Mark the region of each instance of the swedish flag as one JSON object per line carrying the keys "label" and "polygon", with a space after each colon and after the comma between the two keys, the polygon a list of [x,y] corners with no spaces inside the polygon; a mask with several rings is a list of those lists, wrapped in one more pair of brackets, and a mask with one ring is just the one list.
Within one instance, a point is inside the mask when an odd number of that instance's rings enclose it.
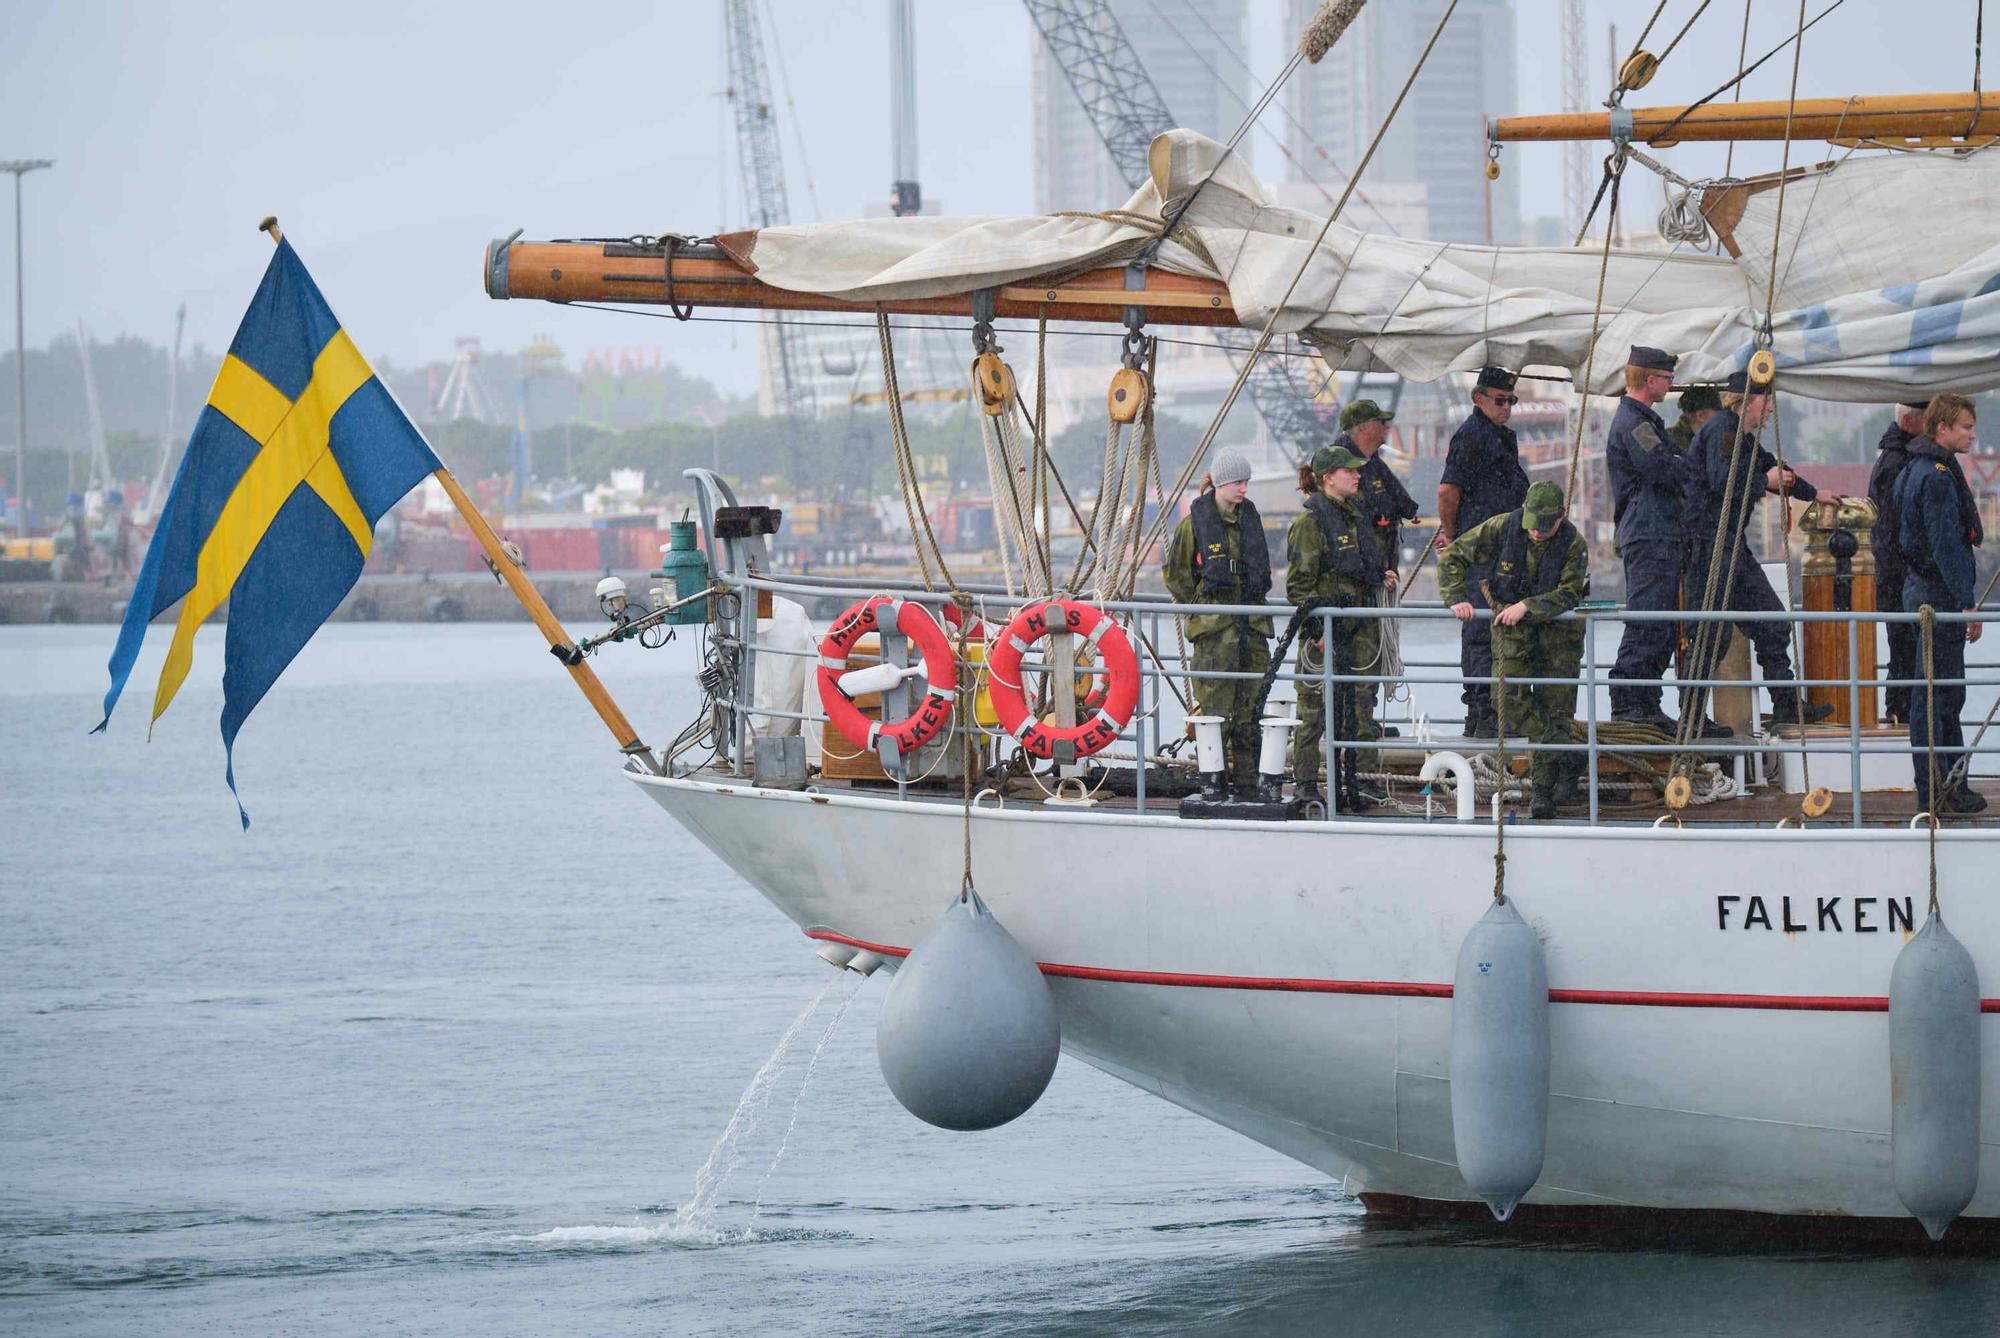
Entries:
{"label": "swedish flag", "polygon": [[234,794],[233,744],[240,726],[289,663],[352,588],[370,551],[375,522],[440,463],[359,353],[288,242],[280,242],[227,355],[187,447],[139,575],[113,655],[102,732],[136,659],[150,620],[181,602],[174,635],[156,692],[152,719],[164,713],[189,672],[196,629],[227,599],[230,604],[225,651],[222,729],[229,785]]}

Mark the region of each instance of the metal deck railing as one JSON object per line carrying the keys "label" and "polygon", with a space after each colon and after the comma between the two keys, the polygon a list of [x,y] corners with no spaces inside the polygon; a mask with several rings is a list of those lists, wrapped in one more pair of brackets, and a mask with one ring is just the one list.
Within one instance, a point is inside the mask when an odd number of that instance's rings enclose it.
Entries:
{"label": "metal deck railing", "polygon": [[[1864,690],[1908,686],[1921,695],[1926,680],[1860,676],[1860,637],[1874,638],[1876,625],[1920,622],[1916,613],[1786,611],[1777,613],[1642,611],[1590,607],[1563,616],[1585,624],[1580,671],[1573,677],[1510,678],[1511,686],[1575,686],[1582,739],[1568,743],[1539,743],[1520,738],[1468,740],[1436,731],[1464,721],[1451,715],[1418,713],[1413,691],[1408,715],[1415,737],[1334,738],[1333,687],[1345,683],[1379,683],[1384,706],[1391,688],[1458,689],[1469,683],[1499,684],[1497,676],[1465,678],[1455,660],[1405,659],[1401,676],[1333,672],[1329,655],[1316,675],[1298,672],[1296,648],[1275,676],[1277,684],[1317,682],[1328,705],[1323,754],[1330,762],[1336,749],[1419,749],[1488,757],[1555,752],[1584,754],[1588,823],[1611,821],[1601,811],[1600,788],[1610,756],[1740,760],[1738,773],[1747,777],[1793,753],[1814,783],[1845,792],[1848,824],[1863,826],[1864,758],[1884,754],[1918,756],[1905,739],[1882,739],[1860,720]],[[1796,689],[1833,688],[1844,694],[1848,710],[1844,737],[1822,726],[1680,743],[1607,742],[1599,733],[1609,720],[1600,695],[1614,685],[1598,647],[1601,626],[1639,621],[1746,623],[1765,620],[1799,624],[1838,624],[1846,629],[1848,675],[1791,681]],[[818,663],[818,652],[758,645],[742,612],[755,607],[759,593],[843,606],[880,593],[940,609],[954,601],[949,591],[885,588],[879,582],[832,577],[771,577],[723,572],[714,583],[734,596],[720,596],[711,634],[734,668],[718,752],[738,774],[750,774],[752,718],[797,719],[803,731],[826,720],[810,680],[801,709],[756,704],[757,664],[773,657],[796,656]],[[1191,670],[1174,620],[1192,612],[1269,617],[1281,628],[1293,611],[1285,604],[1183,606],[1157,595],[1117,601],[1081,600],[1112,615],[1127,628],[1139,659],[1139,702],[1115,746],[1092,761],[1133,770],[1133,801],[1139,813],[1172,811],[1147,794],[1148,764],[1183,731],[1166,725],[1179,701],[1171,685],[1198,679],[1262,679],[1263,674]],[[1459,620],[1441,603],[1409,603],[1400,606],[1321,609],[1310,614],[1324,639],[1337,619],[1376,619],[1407,626],[1445,623],[1456,633]],[[960,587],[975,601],[990,638],[1023,605],[1044,602],[991,587]],[[1760,689],[1762,681],[1731,678],[1620,680],[1618,687]],[[2000,664],[1969,660],[1965,678],[1935,680],[1935,686],[2000,691]],[[889,744],[884,764],[902,798],[912,794],[911,769]],[[884,715],[893,719],[908,713],[911,689],[906,686],[885,694]],[[1968,723],[1967,753],[2000,753],[2000,733],[1976,741],[1977,719]],[[909,664],[905,639],[891,633],[882,640],[883,659]],[[1003,756],[1015,743],[1002,729],[973,725]],[[1347,815],[1332,808],[1335,787],[1328,785],[1329,820],[1393,817],[1379,810]],[[1937,625],[1976,621],[1976,615],[1938,612]],[[1500,776],[1501,785],[1527,783]]]}

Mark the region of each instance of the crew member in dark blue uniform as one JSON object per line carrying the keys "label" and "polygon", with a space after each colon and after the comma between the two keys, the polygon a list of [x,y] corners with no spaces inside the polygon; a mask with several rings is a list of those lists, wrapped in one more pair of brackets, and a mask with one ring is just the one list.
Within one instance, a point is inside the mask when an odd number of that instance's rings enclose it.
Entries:
{"label": "crew member in dark blue uniform", "polygon": [[[1655,347],[1632,346],[1625,371],[1626,391],[1616,409],[1605,453],[1612,488],[1617,545],[1624,566],[1626,607],[1630,610],[1664,612],[1679,608],[1683,550],[1683,456],[1656,407],[1669,394],[1677,358]],[[1672,658],[1679,624],[1672,621],[1627,621],[1612,671],[1611,703],[1614,720],[1650,724],[1672,733],[1676,724],[1661,710],[1662,688],[1619,681],[1663,678]],[[1692,704],[1693,694],[1684,694],[1683,709]]]}
{"label": "crew member in dark blue uniform", "polygon": [[[1898,513],[1895,500],[1896,482],[1910,460],[1906,450],[1912,440],[1923,434],[1924,403],[1898,403],[1893,420],[1878,442],[1878,456],[1869,478],[1868,495],[1878,512],[1870,534],[1876,574],[1876,610],[1882,612],[1904,612],[1902,599],[1906,568],[1898,544]],[[1887,623],[1888,654],[1887,679],[1912,679],[1917,673],[1918,628],[1912,623]],[[1894,723],[1908,723],[1911,688],[1891,685],[1883,690],[1883,714]]]}
{"label": "crew member in dark blue uniform", "polygon": [[[1972,447],[1976,418],[1971,401],[1957,394],[1940,394],[1927,405],[1922,420],[1923,433],[1907,445],[1908,462],[1897,481],[1894,497],[1898,516],[1898,544],[1907,569],[1903,594],[1903,609],[1913,611],[1927,605],[1940,612],[1975,612],[1977,565],[1973,550],[1983,542],[1983,529],[1973,496],[1956,458]],[[1909,692],[1910,730],[1918,811],[1944,815],[1984,811],[1988,802],[1963,780],[1950,779],[1964,748],[1961,720],[1967,689],[1938,682],[1933,688],[1920,684]],[[1931,673],[1938,680],[1963,679],[1967,642],[1980,639],[1981,623],[1938,623],[1934,625]],[[1917,678],[1924,677],[1919,641]]]}
{"label": "crew member in dark blue uniform", "polygon": [[[1689,607],[1757,613],[1779,613],[1785,609],[1748,546],[1747,525],[1756,503],[1768,496],[1786,496],[1809,502],[1819,497],[1815,488],[1759,445],[1756,435],[1773,410],[1770,392],[1748,394],[1746,373],[1738,371],[1727,379],[1722,409],[1701,428],[1686,461],[1687,590]],[[1796,686],[1790,654],[1791,625],[1783,619],[1762,619],[1734,624],[1739,632],[1750,640],[1779,725],[1811,724],[1832,715],[1830,704],[1808,704]],[[1721,657],[1723,639],[1711,633],[1707,655],[1688,664],[1690,677],[1710,678]],[[1719,527],[1722,536],[1714,599],[1704,604]],[[1734,493],[1726,523],[1722,519],[1733,473]]]}
{"label": "crew member in dark blue uniform", "polygon": [[[1451,439],[1438,493],[1439,531],[1435,542],[1440,552],[1459,536],[1490,517],[1521,507],[1530,483],[1520,462],[1516,434],[1507,425],[1517,401],[1515,374],[1491,365],[1480,370],[1472,397],[1473,411]],[[1491,621],[1476,619],[1461,624],[1461,673],[1467,679],[1493,676]],[[1467,682],[1461,694],[1466,708],[1465,734],[1469,737],[1493,737],[1498,731],[1490,684]],[[1485,608],[1479,582],[1491,577],[1491,568],[1475,565],[1466,571],[1466,598],[1477,607]]]}

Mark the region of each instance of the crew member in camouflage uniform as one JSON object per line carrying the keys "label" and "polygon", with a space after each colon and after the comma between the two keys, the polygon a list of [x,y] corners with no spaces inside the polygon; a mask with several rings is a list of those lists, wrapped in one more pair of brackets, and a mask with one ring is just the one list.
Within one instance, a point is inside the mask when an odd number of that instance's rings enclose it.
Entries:
{"label": "crew member in camouflage uniform", "polygon": [[[1575,678],[1581,657],[1585,624],[1578,620],[1555,621],[1589,596],[1588,549],[1579,532],[1564,517],[1564,496],[1559,486],[1545,480],[1531,486],[1522,508],[1495,516],[1461,535],[1439,558],[1440,597],[1462,622],[1476,615],[1467,585],[1468,572],[1485,569],[1495,608],[1493,646],[1508,684],[1504,703],[1506,731],[1539,743],[1569,743],[1577,692],[1575,685],[1514,686],[1520,678]],[[1535,752],[1531,757],[1532,817],[1551,819],[1559,805],[1576,802],[1576,780],[1586,765],[1584,753]]]}
{"label": "crew member in camouflage uniform", "polygon": [[[1262,604],[1272,585],[1270,555],[1260,515],[1247,497],[1251,468],[1247,454],[1237,447],[1220,448],[1199,494],[1175,530],[1166,557],[1165,582],[1179,604]],[[1223,717],[1225,768],[1228,784],[1240,797],[1252,797],[1258,792],[1258,724],[1253,715],[1260,682],[1254,678],[1196,678],[1192,680],[1198,713]],[[1268,641],[1274,631],[1271,618],[1197,613],[1186,618],[1190,670],[1262,674],[1270,664]],[[1221,776],[1204,776],[1204,798],[1218,801],[1226,797]]]}
{"label": "crew member in camouflage uniform", "polygon": [[[1352,605],[1373,606],[1378,591],[1394,589],[1398,575],[1386,565],[1377,546],[1374,517],[1360,496],[1368,460],[1338,444],[1319,450],[1300,471],[1299,487],[1306,496],[1305,509],[1288,530],[1286,598],[1295,607],[1313,600],[1340,600]],[[1320,625],[1316,619],[1309,634],[1303,630],[1297,671],[1313,677],[1298,683],[1298,712],[1301,723],[1294,735],[1295,795],[1301,802],[1320,802],[1321,741],[1326,731],[1326,697],[1317,676],[1323,672],[1326,651],[1316,638]],[[1361,674],[1379,672],[1380,622],[1373,619],[1335,619],[1336,671]],[[1374,718],[1377,683],[1335,684],[1336,719],[1351,717],[1348,738],[1371,741],[1380,737]],[[1363,802],[1380,802],[1387,794],[1373,783],[1357,782],[1353,797]],[[1375,772],[1380,762],[1373,748],[1355,753],[1356,771]]]}
{"label": "crew member in camouflage uniform", "polygon": [[1394,416],[1369,399],[1358,399],[1348,404],[1339,415],[1342,431],[1332,445],[1345,448],[1364,460],[1357,503],[1373,525],[1379,553],[1386,568],[1397,569],[1402,561],[1400,526],[1418,518],[1419,508],[1394,470],[1379,452]]}
{"label": "crew member in camouflage uniform", "polygon": [[1679,455],[1686,456],[1695,436],[1708,419],[1721,408],[1720,393],[1711,385],[1691,385],[1681,392],[1677,400],[1678,417],[1668,431],[1668,436]]}

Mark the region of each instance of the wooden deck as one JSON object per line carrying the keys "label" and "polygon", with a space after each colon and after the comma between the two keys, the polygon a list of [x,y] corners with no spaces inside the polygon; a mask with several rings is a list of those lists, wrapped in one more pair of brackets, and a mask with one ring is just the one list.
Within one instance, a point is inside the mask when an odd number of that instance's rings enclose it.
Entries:
{"label": "wooden deck", "polygon": [[[1800,819],[1803,795],[1783,792],[1773,783],[1743,796],[1691,807],[1675,812],[1654,796],[1639,802],[1607,795],[1600,800],[1599,822],[1621,825],[1649,825],[1670,812],[1682,822],[1772,826],[1784,818]],[[1863,826],[1906,827],[1916,814],[1914,794],[1907,790],[1863,791],[1862,818]],[[1954,825],[2000,826],[2000,779],[1977,779],[1972,783],[1991,805],[1984,814],[1945,819]],[[823,792],[844,791],[874,797],[894,797],[894,784],[814,778],[814,786]],[[925,802],[957,802],[960,792],[956,781],[910,786],[910,798]],[[1824,827],[1852,825],[1852,809],[1848,792],[1834,790],[1832,808],[1811,824]],[[1094,793],[1096,811],[1136,812],[1136,799],[1129,793],[1114,793],[1108,784]],[[1186,785],[1149,789],[1147,813],[1171,814]],[[1017,779],[1010,783],[1006,795],[1008,805],[1039,804],[1045,796],[1032,781]],[[1391,785],[1392,798],[1405,804],[1422,804],[1421,785],[1412,779]],[[1424,820],[1390,806],[1376,806],[1348,816],[1380,820],[1407,817],[1412,821]],[[1574,821],[1587,818],[1587,808],[1580,805],[1560,810],[1559,819]],[[1450,800],[1438,801],[1433,819],[1450,817]],[[1514,806],[1525,821],[1525,804]]]}

